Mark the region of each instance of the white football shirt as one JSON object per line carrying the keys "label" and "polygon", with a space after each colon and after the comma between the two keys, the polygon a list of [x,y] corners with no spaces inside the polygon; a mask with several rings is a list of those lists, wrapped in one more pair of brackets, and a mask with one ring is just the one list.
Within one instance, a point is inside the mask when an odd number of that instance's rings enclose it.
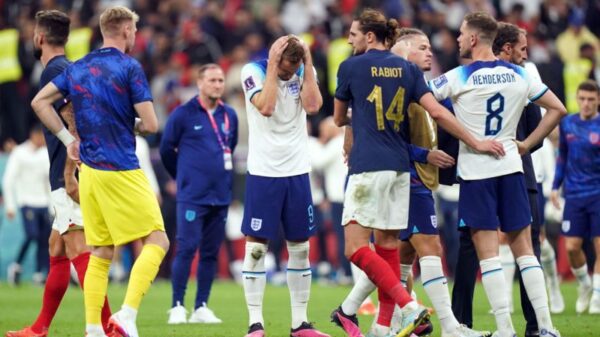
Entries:
{"label": "white football shirt", "polygon": [[306,122],[306,113],[301,104],[300,92],[303,81],[304,68],[303,64],[290,80],[284,81],[278,79],[278,91],[275,109],[271,117],[264,117],[251,102],[252,97],[262,90],[266,76],[267,60],[248,63],[242,68],[241,75],[242,86],[244,91],[249,131],[249,137],[247,166],[249,174],[270,177],[285,177],[308,173],[311,169],[308,151],[308,138]]}
{"label": "white football shirt", "polygon": [[462,179],[469,180],[485,179],[523,171],[521,158],[514,142],[518,123],[525,106],[541,97],[549,89],[539,79],[529,75],[524,68],[501,60],[494,61],[477,61],[465,66],[460,66],[433,80],[429,84],[435,97],[440,101],[449,98],[457,118],[462,125],[478,139],[493,139],[502,143],[506,153],[504,157],[497,159],[489,155],[478,153],[460,141],[457,173]]}

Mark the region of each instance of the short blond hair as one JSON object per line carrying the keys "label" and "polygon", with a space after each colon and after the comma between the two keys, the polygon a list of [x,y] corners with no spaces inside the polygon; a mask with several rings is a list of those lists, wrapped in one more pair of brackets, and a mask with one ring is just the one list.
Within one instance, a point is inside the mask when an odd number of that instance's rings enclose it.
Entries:
{"label": "short blond hair", "polygon": [[100,26],[101,32],[103,36],[111,36],[116,34],[120,29],[122,24],[129,21],[133,22],[135,25],[139,20],[139,16],[133,11],[126,7],[122,6],[114,6],[106,9],[100,16]]}

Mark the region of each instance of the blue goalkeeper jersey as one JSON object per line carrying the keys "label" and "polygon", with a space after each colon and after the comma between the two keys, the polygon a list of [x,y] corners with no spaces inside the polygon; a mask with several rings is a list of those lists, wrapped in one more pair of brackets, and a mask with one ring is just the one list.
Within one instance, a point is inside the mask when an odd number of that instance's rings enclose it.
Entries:
{"label": "blue goalkeeper jersey", "polygon": [[70,97],[74,108],[77,128],[81,140],[80,153],[82,162],[96,169],[116,171],[138,169],[139,165],[135,152],[135,144],[134,125],[137,114],[134,109],[134,104],[152,100],[148,82],[139,62],[115,48],[103,48],[94,51],[72,65],[63,73],[52,81],[65,97]]}
{"label": "blue goalkeeper jersey", "polygon": [[557,158],[555,175],[553,185],[553,189],[558,189],[564,181],[564,194],[566,198],[576,198],[594,196],[600,194],[600,115],[590,120],[582,120],[579,114],[574,114],[563,118],[560,124],[559,153]]}

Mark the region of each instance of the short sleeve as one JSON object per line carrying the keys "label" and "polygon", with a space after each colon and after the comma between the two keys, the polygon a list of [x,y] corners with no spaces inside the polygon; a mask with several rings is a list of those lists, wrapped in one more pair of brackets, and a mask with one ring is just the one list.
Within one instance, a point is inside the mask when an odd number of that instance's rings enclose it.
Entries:
{"label": "short sleeve", "polygon": [[456,79],[457,75],[461,68],[462,67],[457,67],[438,77],[428,82],[429,86],[435,98],[439,101],[445,100],[447,98],[453,96],[454,83]]}
{"label": "short sleeve", "polygon": [[150,89],[144,72],[141,66],[138,62],[134,60],[131,64],[131,68],[129,74],[129,83],[132,101],[134,105],[135,104],[147,101],[152,101],[152,97]]}
{"label": "short sleeve", "polygon": [[424,95],[431,92],[431,91],[427,84],[425,80],[424,75],[420,69],[419,70],[415,64],[411,64],[412,72],[415,79],[414,86],[412,101],[418,102],[421,98]]}
{"label": "short sleeve", "polygon": [[[40,80],[40,88],[42,88],[50,82],[56,77],[65,71],[66,68],[55,66],[50,66],[45,69],[42,73]],[[62,107],[68,103],[68,98],[62,98],[52,103],[56,111],[59,111]],[[62,95],[67,97],[64,94]],[[61,92],[62,94],[62,89]]]}
{"label": "short sleeve", "polygon": [[70,83],[68,79],[69,77],[69,72],[70,68],[67,68],[67,69],[57,76],[52,79],[51,81],[58,89],[61,93],[63,97],[68,97],[70,92]]}
{"label": "short sleeve", "polygon": [[[299,70],[299,72],[298,76],[300,80],[301,85],[304,81],[305,68],[304,64],[302,64]],[[318,85],[319,82],[318,77],[318,73],[315,67],[313,65],[312,69],[314,76]]]}
{"label": "short sleeve", "polygon": [[264,83],[266,76],[266,70],[256,63],[249,63],[242,68],[241,75],[242,88],[248,101],[251,101],[254,95],[262,91]]}
{"label": "short sleeve", "polygon": [[351,78],[349,70],[350,66],[348,61],[344,61],[340,66],[338,70],[337,77],[337,87],[335,93],[335,98],[336,98],[342,101],[349,101],[352,99],[352,95],[350,89]]}
{"label": "short sleeve", "polygon": [[548,87],[542,82],[540,77],[536,76],[529,75],[528,71],[525,72],[527,73],[526,77],[528,84],[528,99],[533,102],[540,98],[548,91]]}

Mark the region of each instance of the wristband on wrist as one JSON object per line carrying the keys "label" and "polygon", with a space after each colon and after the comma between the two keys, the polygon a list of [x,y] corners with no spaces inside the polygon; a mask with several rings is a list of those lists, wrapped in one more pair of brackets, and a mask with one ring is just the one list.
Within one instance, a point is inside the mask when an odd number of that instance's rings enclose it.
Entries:
{"label": "wristband on wrist", "polygon": [[58,133],[56,133],[57,138],[66,146],[67,146],[76,140],[76,139],[67,129],[63,127]]}

